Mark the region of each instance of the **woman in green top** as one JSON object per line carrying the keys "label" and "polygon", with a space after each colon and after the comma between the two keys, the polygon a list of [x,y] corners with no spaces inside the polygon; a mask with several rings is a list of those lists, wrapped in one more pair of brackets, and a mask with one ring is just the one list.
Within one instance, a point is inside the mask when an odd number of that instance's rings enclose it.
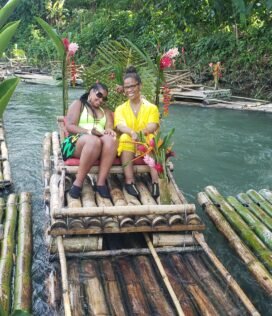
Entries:
{"label": "woman in green top", "polygon": [[108,89],[103,83],[96,83],[90,88],[88,92],[81,96],[79,100],[74,101],[69,108],[66,121],[66,127],[69,135],[64,141],[62,145],[62,152],[64,160],[71,157],[80,158],[80,162],[76,178],[69,192],[70,196],[74,198],[80,198],[82,186],[85,178],[90,169],[96,161],[100,158],[100,166],[97,181],[97,191],[103,198],[110,198],[109,190],[106,185],[106,178],[116,155],[117,146],[116,135],[113,129],[113,118],[111,112],[107,109],[103,108],[102,105],[107,99]]}

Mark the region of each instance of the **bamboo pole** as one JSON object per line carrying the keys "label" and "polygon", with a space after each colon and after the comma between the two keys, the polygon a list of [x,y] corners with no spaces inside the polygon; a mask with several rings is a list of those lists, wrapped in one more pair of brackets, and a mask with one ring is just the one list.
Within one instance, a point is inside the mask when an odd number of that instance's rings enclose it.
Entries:
{"label": "bamboo pole", "polygon": [[65,316],[70,316],[72,315],[71,310],[71,308],[69,296],[69,291],[67,273],[67,265],[66,261],[65,252],[63,244],[62,238],[63,237],[59,236],[55,239],[57,239],[57,243],[59,255],[60,264],[61,270],[62,288],[63,298],[63,302],[65,314]]}
{"label": "bamboo pole", "polygon": [[47,297],[47,303],[54,309],[59,309],[62,299],[62,295],[61,282],[59,276],[59,271],[53,270],[51,270],[45,283],[46,285],[46,289],[48,294]]}
{"label": "bamboo pole", "polygon": [[237,199],[253,213],[256,217],[272,231],[272,218],[261,208],[250,199],[248,195],[244,193],[241,193],[237,195]]}
{"label": "bamboo pole", "polygon": [[106,297],[108,298],[109,307],[111,316],[112,315],[125,316],[126,314],[124,306],[121,297],[122,293],[120,291],[118,284],[112,265],[110,261],[106,259],[104,259],[100,264],[102,267],[103,275],[104,273],[105,284],[104,288],[105,288]]}
{"label": "bamboo pole", "polygon": [[119,206],[118,208],[114,206],[109,206],[78,208],[63,208],[54,212],[55,218],[67,217],[84,217],[89,216],[87,217],[100,216],[116,216],[127,215],[131,216],[148,215],[153,215],[176,214],[193,213],[195,210],[195,204],[181,204],[179,205],[139,205]]}
{"label": "bamboo pole", "polygon": [[258,237],[252,232],[250,228],[220,194],[214,186],[209,186],[204,189],[210,197],[216,204],[220,205],[220,210],[231,224],[239,235],[249,246],[258,256],[262,262],[266,265],[270,272],[272,272],[272,253]]}
{"label": "bamboo pole", "polygon": [[30,193],[24,192],[20,194],[20,202],[18,224],[18,234],[17,238],[18,240],[17,251],[16,266],[15,285],[14,294],[13,311],[22,310],[30,313],[32,304],[32,291],[31,272],[32,250],[32,226],[31,201],[31,197]]}
{"label": "bamboo pole", "polygon": [[252,316],[257,316],[261,315],[259,313],[251,302],[240,287],[237,282],[233,279],[229,273],[218,259],[205,241],[204,238],[203,234],[197,233],[193,233],[194,237],[201,246],[210,259],[221,274],[229,286],[239,298],[242,302],[248,311]]}
{"label": "bamboo pole", "polygon": [[55,220],[55,212],[56,214],[59,210],[59,184],[60,176],[57,174],[53,174],[50,179],[50,211],[51,221],[51,225],[54,224]]}
{"label": "bamboo pole", "polygon": [[[167,173],[169,180],[169,182],[170,192],[174,191],[176,196],[177,195],[180,200],[181,205],[182,204],[186,204],[188,203],[184,196],[177,185],[173,176],[172,172],[171,172],[170,168],[167,167]],[[172,192],[171,197],[173,197],[174,193],[173,194]],[[176,202],[176,197],[175,200]],[[177,204],[179,203],[174,203]]]}
{"label": "bamboo pole", "polygon": [[184,316],[184,312],[183,311],[176,295],[171,285],[167,276],[160,260],[157,254],[147,233],[144,233],[144,236],[151,253],[158,268],[163,279],[165,285],[168,291],[176,309],[179,316]]}
{"label": "bamboo pole", "polygon": [[101,281],[98,277],[96,272],[95,261],[88,261],[84,260],[82,263],[82,271],[84,274],[84,278],[83,282],[84,286],[88,310],[89,311],[88,315],[98,316],[103,315],[109,315],[109,312]]}
{"label": "bamboo pole", "polygon": [[[102,242],[103,238],[100,236],[89,236],[87,237],[79,237],[67,238],[63,238],[63,244],[65,251],[66,252],[79,253],[84,252],[88,252],[94,250],[102,250]],[[56,253],[58,250],[56,242],[54,238],[50,246],[50,253]]]}
{"label": "bamboo pole", "polygon": [[236,251],[240,257],[246,265],[251,273],[266,292],[270,296],[272,296],[272,277],[262,263],[258,261],[256,257],[252,253],[244,244],[237,235],[223,216],[216,207],[211,201],[205,193],[200,192],[197,197],[198,201],[202,206],[205,210],[209,216],[214,222],[216,226],[219,230],[228,240],[230,244]]}
{"label": "bamboo pole", "polygon": [[234,207],[239,214],[245,221],[261,240],[272,250],[272,234],[268,228],[258,220],[258,218],[253,215],[248,209],[241,204],[239,203],[237,199],[231,196],[227,198],[228,203],[233,207]]}
{"label": "bamboo pole", "polygon": [[[87,258],[113,257],[120,256],[137,255],[135,256],[142,255],[150,255],[150,250],[147,248],[142,248],[138,249],[129,249],[111,250],[107,250],[95,251],[80,253],[81,254],[68,252],[64,254],[66,254],[66,258],[84,258],[89,259]],[[165,247],[160,247],[156,248],[156,252],[165,254],[174,253],[197,252],[201,251],[202,249],[201,247],[197,246],[181,246],[183,247],[163,246]],[[58,256],[57,254],[51,257],[51,261],[55,260]]]}
{"label": "bamboo pole", "polygon": [[43,168],[44,182],[46,188],[49,184],[50,180],[51,162],[51,133],[46,133],[44,137],[43,144]]}
{"label": "bamboo pole", "polygon": [[206,266],[200,256],[196,256],[192,254],[186,254],[184,257],[186,261],[186,265],[188,261],[188,263],[192,269],[192,274],[195,274],[195,279],[197,279],[200,285],[204,288],[206,292],[208,292],[210,297],[212,301],[220,311],[223,315],[227,315],[231,316],[236,315],[247,314],[243,306],[238,308],[238,304],[234,304],[234,303],[230,294],[234,293],[225,290],[228,289],[228,285],[220,285],[223,283],[220,279],[220,283],[214,275],[213,277],[214,271],[213,273],[213,268],[210,264]]}
{"label": "bamboo pole", "polygon": [[[157,315],[168,315],[166,316],[176,315],[176,313],[170,305],[166,299],[160,284],[156,280],[153,267],[150,259],[145,256],[138,256],[134,258],[136,265],[138,269],[141,273],[142,283],[144,287],[144,290],[147,294],[149,302],[152,306],[151,308],[152,314]],[[149,290],[152,289],[152,291]]]}
{"label": "bamboo pole", "polygon": [[253,190],[249,190],[246,192],[249,197],[257,204],[271,217],[272,217],[272,205],[268,202],[257,192]]}
{"label": "bamboo pole", "polygon": [[181,279],[186,290],[188,291],[199,311],[199,314],[207,316],[213,316],[211,315],[217,316],[218,312],[215,307],[213,303],[210,301],[209,296],[205,293],[204,289],[201,288],[197,282],[198,280],[192,276],[191,266],[190,268],[184,263],[182,259],[183,257],[178,254],[174,254],[170,256],[171,262],[174,266],[177,272],[177,278]]}
{"label": "bamboo pole", "polygon": [[11,279],[13,267],[13,257],[15,246],[15,236],[17,217],[17,207],[16,209],[17,196],[14,194],[10,194],[7,201],[5,221],[4,232],[4,237],[2,241],[0,267],[0,304],[2,307],[3,312],[9,315],[11,300]]}
{"label": "bamboo pole", "polygon": [[52,133],[52,147],[53,155],[54,169],[59,172],[61,173],[63,168],[63,162],[61,158],[61,153],[59,139],[58,134],[56,131]]}
{"label": "bamboo pole", "polygon": [[196,245],[196,241],[195,240],[191,234],[171,233],[154,233],[153,235],[152,233],[153,245],[155,247],[174,246],[181,246]]}
{"label": "bamboo pole", "polygon": [[272,204],[272,192],[270,190],[266,189],[263,189],[259,191],[259,194],[266,200],[271,204]]}
{"label": "bamboo pole", "polygon": [[3,197],[0,197],[0,224],[3,223],[4,212],[5,206],[5,202]]}
{"label": "bamboo pole", "polygon": [[71,311],[73,316],[82,316],[86,315],[84,309],[84,305],[83,307],[84,302],[82,299],[82,293],[80,277],[80,273],[78,263],[77,261],[74,261],[69,264],[68,263],[69,281],[69,290],[71,306]]}

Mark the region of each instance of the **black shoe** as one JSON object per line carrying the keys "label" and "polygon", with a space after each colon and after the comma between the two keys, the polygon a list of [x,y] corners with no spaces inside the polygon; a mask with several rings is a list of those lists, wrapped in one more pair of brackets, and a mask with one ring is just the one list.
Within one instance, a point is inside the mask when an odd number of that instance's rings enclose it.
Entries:
{"label": "black shoe", "polygon": [[152,183],[152,190],[151,194],[153,198],[158,198],[160,194],[159,187],[158,183]]}
{"label": "black shoe", "polygon": [[133,196],[137,197],[139,196],[139,192],[134,183],[130,183],[132,184],[125,184],[125,188],[128,194],[132,195]]}
{"label": "black shoe", "polygon": [[107,186],[106,185],[102,185],[102,186],[97,185],[96,187],[96,191],[99,193],[102,198],[105,198],[110,199],[111,197]]}
{"label": "black shoe", "polygon": [[69,195],[73,198],[78,199],[81,195],[82,188],[78,186],[74,185],[72,185],[71,190],[70,188]]}

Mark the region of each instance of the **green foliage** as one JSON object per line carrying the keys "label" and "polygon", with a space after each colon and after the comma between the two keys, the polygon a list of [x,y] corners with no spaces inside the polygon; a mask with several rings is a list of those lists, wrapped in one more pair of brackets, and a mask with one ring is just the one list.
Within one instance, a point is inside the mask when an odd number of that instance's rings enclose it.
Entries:
{"label": "green foliage", "polygon": [[0,116],[2,119],[3,113],[15,89],[20,80],[18,79],[20,78],[12,78],[7,80],[6,80],[0,84]]}
{"label": "green foliage", "polygon": [[0,32],[0,57],[4,51],[7,47],[11,39],[16,31],[17,28],[20,22],[21,21],[17,21],[17,22],[10,23],[8,27],[5,27],[3,31]]}
{"label": "green foliage", "polygon": [[19,4],[20,0],[11,0],[7,2],[4,8],[0,10],[0,29],[6,22],[17,6]]}
{"label": "green foliage", "polygon": [[116,89],[117,85],[122,85],[122,79],[125,69],[130,65],[134,65],[142,79],[143,86],[142,93],[149,101],[155,101],[156,71],[154,64],[150,58],[132,43],[128,39],[123,39],[119,41],[113,40],[101,45],[97,48],[97,54],[91,66],[86,69],[84,76],[85,84],[87,88],[97,81],[97,80],[106,84],[109,88],[109,107],[113,110],[125,100],[123,94],[117,92]]}
{"label": "green foliage", "polygon": [[10,315],[13,316],[31,316],[31,314],[26,311],[22,310],[16,310]]}

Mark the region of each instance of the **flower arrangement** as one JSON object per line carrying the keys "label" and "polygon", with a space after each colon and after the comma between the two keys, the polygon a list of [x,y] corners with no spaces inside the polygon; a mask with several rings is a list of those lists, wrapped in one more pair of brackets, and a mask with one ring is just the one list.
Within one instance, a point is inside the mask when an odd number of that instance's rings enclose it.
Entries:
{"label": "flower arrangement", "polygon": [[222,76],[222,71],[221,73],[222,68],[221,63],[219,60],[217,63],[209,63],[209,66],[212,70],[213,78],[214,76],[215,90],[219,89],[218,88],[219,78],[223,77]]}

